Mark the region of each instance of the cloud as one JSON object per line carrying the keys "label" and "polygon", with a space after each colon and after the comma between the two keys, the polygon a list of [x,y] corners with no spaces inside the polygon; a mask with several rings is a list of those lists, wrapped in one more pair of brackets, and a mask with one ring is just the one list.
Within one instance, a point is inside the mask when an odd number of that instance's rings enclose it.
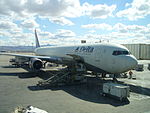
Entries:
{"label": "cloud", "polygon": [[24,20],[21,24],[21,26],[28,29],[31,28],[35,28],[39,27],[39,24],[33,19],[32,18]]}
{"label": "cloud", "polygon": [[[45,31],[44,31],[39,28],[37,30],[38,35],[41,45],[51,44],[56,45],[66,45],[79,44],[81,40],[87,40],[87,43],[93,43],[101,41],[99,40],[106,42],[109,40],[109,42],[120,43],[150,43],[150,31],[149,24],[145,26],[133,25],[127,25],[120,23],[118,23],[113,26],[111,26],[111,30],[106,34],[97,34],[96,31],[93,35],[93,33],[94,32],[83,35],[76,35],[73,31],[65,29],[58,29],[56,33],[52,33]],[[7,21],[5,24],[12,26],[14,27],[12,27],[6,26],[10,28],[7,28],[3,29],[3,24],[2,25],[0,24],[0,25],[2,29],[0,32],[0,39],[5,39],[2,37],[10,37],[6,39],[8,40],[0,40],[1,42],[1,44],[10,45],[32,45],[32,43],[35,43],[34,38],[34,31],[31,33],[25,33],[21,30],[17,32],[15,32],[15,29],[18,29],[18,26],[14,23]],[[90,27],[85,26],[88,28],[91,28],[91,25]],[[2,23],[4,23],[1,21],[0,23]]]}
{"label": "cloud", "polygon": [[127,27],[125,27],[127,26],[121,23],[117,23],[113,28],[114,29],[121,33],[127,33],[128,31]]}
{"label": "cloud", "polygon": [[108,17],[113,15],[113,13],[112,15],[113,11],[115,11],[116,7],[116,5],[113,5],[109,6],[105,4],[104,5],[100,4],[96,5],[92,5],[88,3],[84,3],[82,9],[83,7],[83,10],[85,14],[86,15],[91,16],[89,17],[96,19],[94,18],[99,18],[104,19]]}
{"label": "cloud", "polygon": [[56,32],[55,37],[58,38],[62,38],[75,37],[77,35],[72,31],[70,30],[60,29]]}
{"label": "cloud", "polygon": [[[0,39],[0,43],[2,40],[1,46],[3,45],[4,46],[16,46],[21,45],[22,46],[27,45],[25,46],[31,45],[33,45],[31,44],[35,41],[33,40],[35,39],[31,38],[35,36],[31,33],[10,33],[7,31],[3,32],[2,35],[0,31],[0,35],[1,34],[0,38],[2,38],[2,39],[1,41]],[[4,37],[6,38],[3,38]]]}
{"label": "cloud", "polygon": [[87,32],[91,33],[95,33],[97,31],[93,30],[91,30]]}
{"label": "cloud", "polygon": [[69,26],[74,25],[74,23],[67,19],[63,17],[57,17],[53,18],[48,19],[53,23],[59,24],[62,25],[68,25]]}
{"label": "cloud", "polygon": [[79,41],[74,32],[70,30],[62,29],[57,30],[57,32],[53,34],[49,32],[42,31],[39,29],[37,29],[37,32],[41,45],[45,45],[49,44],[56,45],[68,45],[76,43]]}
{"label": "cloud", "polygon": [[144,32],[142,33],[148,33],[150,29],[148,26],[147,24],[147,26],[133,25],[127,25],[120,23],[118,23],[114,25],[113,28],[115,30],[122,33],[128,33],[126,32],[133,33],[137,33],[142,32],[140,33]]}
{"label": "cloud", "polygon": [[11,33],[13,34],[14,32],[14,34],[20,32],[22,32],[22,29],[20,27],[19,28],[17,24],[12,22],[8,20],[0,20],[0,28],[1,32],[4,32],[4,35],[7,30],[8,34]]}
{"label": "cloud", "polygon": [[132,21],[135,20],[139,20],[137,19],[143,18],[148,15],[150,14],[150,0],[141,0],[143,1],[139,0],[133,0],[133,2],[131,4],[127,3],[126,6],[130,7],[126,9],[118,12],[116,15],[119,17],[123,17],[127,18]]}
{"label": "cloud", "polygon": [[33,35],[32,33],[24,33],[21,27],[20,27],[15,23],[8,20],[0,20],[0,40],[1,44],[0,45],[4,45],[6,46],[11,45],[15,46],[13,45],[27,45],[31,44]]}
{"label": "cloud", "polygon": [[24,15],[25,13],[35,15],[47,16],[56,17],[64,16],[69,17],[75,17],[79,15],[80,14],[79,12],[80,8],[80,4],[79,0],[12,0],[14,1],[8,0],[1,0],[0,5],[1,7],[0,14],[7,15],[9,15],[11,13],[15,13],[19,15]]}
{"label": "cloud", "polygon": [[92,28],[93,29],[97,29],[108,30],[112,30],[112,26],[108,24],[104,23],[100,24],[93,24],[81,25],[82,28],[86,28],[91,29]]}
{"label": "cloud", "polygon": [[[118,23],[113,26],[111,26],[111,31],[110,29],[109,33],[105,34],[94,34],[90,33],[80,37],[84,38],[82,37],[84,37],[85,40],[87,40],[87,42],[93,42],[91,43],[98,42],[100,41],[98,40],[107,41],[109,40],[109,42],[118,43],[143,43],[141,42],[145,43],[149,43],[150,41],[150,30],[149,23],[147,26],[133,25],[127,25],[120,23]],[[87,24],[89,25],[84,25],[81,27],[86,28],[92,28],[101,29],[101,25],[97,24]],[[135,40],[136,38],[136,42]]]}
{"label": "cloud", "polygon": [[21,14],[21,13],[23,10],[23,6],[22,1],[24,0],[12,0],[14,1],[8,0],[1,0],[0,5],[1,6],[0,9],[0,14],[5,15],[11,15],[12,11],[13,12],[20,14]]}
{"label": "cloud", "polygon": [[150,40],[142,34],[126,33],[112,32],[108,34],[85,34],[85,35],[80,37],[80,41],[81,40],[83,39],[87,41],[87,43],[103,42],[117,43],[119,44],[134,43],[145,43],[146,40],[146,43],[150,43]]}
{"label": "cloud", "polygon": [[146,26],[136,25],[127,25],[120,23],[115,24],[113,27],[112,25],[112,29],[109,33],[100,35],[98,34],[91,34],[85,35],[87,38],[86,37],[87,41],[90,37],[91,39],[93,38],[95,40],[105,40],[105,41],[109,40],[110,42],[117,43],[123,43],[121,44],[126,43],[150,43],[150,27],[148,26],[150,26],[148,23]]}
{"label": "cloud", "polygon": [[[126,42],[131,42],[137,38],[136,42],[141,42],[144,40],[149,42],[150,36],[150,24],[144,26],[140,25],[127,25],[120,23],[116,23],[115,25],[111,25],[104,23],[94,23],[92,19],[97,19],[99,22],[99,19],[105,19],[109,17],[113,17],[114,13],[116,9],[116,5],[99,4],[93,5],[89,3],[85,3],[81,4],[79,0],[1,0],[0,3],[0,39],[1,43],[5,44],[28,45],[34,42],[34,32],[31,32],[35,26],[37,29],[40,40],[42,44],[68,44],[79,43],[82,38],[90,41],[88,42],[94,42],[101,39],[104,40],[116,41],[119,40],[120,42],[124,40],[129,40]],[[124,17],[130,20],[137,20],[146,16],[150,14],[150,1],[148,0],[138,1],[140,0],[133,0],[133,3],[127,3],[125,6],[126,9],[119,11],[116,15],[119,17]],[[90,20],[85,20],[92,23],[90,24],[81,25],[82,28],[88,29],[88,34],[80,35],[76,34],[75,32],[68,29],[70,27],[74,29],[78,28],[73,26],[72,25],[77,24],[73,23],[74,22],[78,22],[81,20],[72,19],[69,18],[75,18],[83,16],[87,19],[90,18]],[[57,24],[62,25],[59,29],[55,28],[54,31],[56,30],[56,33],[51,33],[47,31],[43,31],[48,29],[49,24],[46,24],[47,20],[53,23]],[[107,34],[101,33],[103,34],[96,34],[98,29],[107,31]],[[43,30],[40,28],[42,25],[36,22],[41,22],[39,21],[45,22],[43,25]],[[24,32],[27,28],[31,31]],[[45,20],[40,19],[45,17]],[[81,23],[77,23],[78,27],[78,25]],[[72,22],[73,21],[70,20],[76,20]],[[106,21],[108,20],[103,20]]]}
{"label": "cloud", "polygon": [[[39,29],[36,29],[38,37],[40,38],[38,39],[46,40],[50,38],[54,38],[55,36],[56,35],[47,31],[42,31],[42,30],[38,28]],[[34,34],[34,29],[32,31]]]}
{"label": "cloud", "polygon": [[76,35],[73,31],[64,29],[60,29],[56,31],[58,32],[54,33],[52,33],[45,31],[40,30],[42,29],[37,29],[37,35],[38,33],[39,40],[42,46],[43,45],[51,44],[54,45],[62,45],[63,44],[64,45],[69,44],[74,41],[74,40],[76,36]]}
{"label": "cloud", "polygon": [[[12,0],[1,0],[0,5],[0,17],[4,18],[4,17],[13,19],[14,20],[25,20],[23,19],[39,16],[55,17],[56,18],[51,20],[54,22],[58,21],[57,22],[58,24],[65,25],[73,25],[73,23],[65,18],[62,17],[77,17],[81,16],[82,13],[80,4],[79,0]],[[58,19],[58,17],[61,17],[62,20]],[[30,26],[25,26],[28,27]]]}
{"label": "cloud", "polygon": [[[113,5],[109,6],[105,4],[92,5],[88,3],[83,3],[85,4],[81,5],[79,0],[12,0],[14,1],[8,0],[1,0],[0,5],[0,15],[10,16],[16,19],[16,17],[19,19],[25,18],[33,16],[33,17],[39,15],[37,16],[42,16],[53,17],[52,21],[56,21],[61,24],[64,23],[72,24],[70,25],[74,24],[65,18],[62,18],[63,17],[78,17],[87,15],[94,19],[97,18],[103,18],[103,19],[113,15],[113,11],[116,9],[116,5]],[[61,22],[59,18],[57,17],[61,17],[63,20]]]}
{"label": "cloud", "polygon": [[9,21],[1,20],[0,23],[0,29],[3,29],[1,30],[5,29],[5,30],[13,28],[17,28],[17,25]]}
{"label": "cloud", "polygon": [[81,25],[82,28],[91,29],[98,29],[110,31],[116,31],[120,33],[140,33],[138,32],[143,33],[149,33],[150,31],[150,25],[148,24],[147,26],[133,25],[127,25],[120,23],[118,23],[113,26],[110,25],[105,23],[101,23],[103,24],[91,24]]}

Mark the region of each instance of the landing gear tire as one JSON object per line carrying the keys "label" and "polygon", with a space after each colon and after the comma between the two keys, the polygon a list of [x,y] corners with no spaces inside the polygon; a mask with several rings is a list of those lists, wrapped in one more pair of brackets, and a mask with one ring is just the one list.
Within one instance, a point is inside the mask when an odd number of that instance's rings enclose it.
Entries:
{"label": "landing gear tire", "polygon": [[105,93],[101,93],[103,94],[101,95],[105,97],[107,95]]}

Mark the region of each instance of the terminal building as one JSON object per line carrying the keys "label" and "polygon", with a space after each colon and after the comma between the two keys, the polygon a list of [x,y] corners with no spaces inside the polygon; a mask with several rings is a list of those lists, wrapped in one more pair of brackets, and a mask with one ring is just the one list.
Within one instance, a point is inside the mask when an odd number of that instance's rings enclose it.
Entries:
{"label": "terminal building", "polygon": [[121,44],[126,47],[127,47],[134,56],[139,60],[150,60],[150,44]]}

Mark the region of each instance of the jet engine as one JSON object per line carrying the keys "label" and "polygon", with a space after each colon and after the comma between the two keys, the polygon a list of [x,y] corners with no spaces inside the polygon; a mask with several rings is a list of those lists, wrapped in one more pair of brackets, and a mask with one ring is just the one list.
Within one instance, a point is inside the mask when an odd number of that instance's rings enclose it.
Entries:
{"label": "jet engine", "polygon": [[30,68],[37,70],[41,69],[43,67],[43,63],[41,59],[35,58],[31,59],[31,61],[29,63]]}

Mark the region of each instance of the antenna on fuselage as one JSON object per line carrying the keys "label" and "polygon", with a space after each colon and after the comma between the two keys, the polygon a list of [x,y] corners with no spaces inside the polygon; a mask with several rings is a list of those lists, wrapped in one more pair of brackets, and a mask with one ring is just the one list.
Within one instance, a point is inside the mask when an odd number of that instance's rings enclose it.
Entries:
{"label": "antenna on fuselage", "polygon": [[35,38],[36,44],[36,48],[40,47],[40,46],[37,34],[36,29],[35,30]]}

